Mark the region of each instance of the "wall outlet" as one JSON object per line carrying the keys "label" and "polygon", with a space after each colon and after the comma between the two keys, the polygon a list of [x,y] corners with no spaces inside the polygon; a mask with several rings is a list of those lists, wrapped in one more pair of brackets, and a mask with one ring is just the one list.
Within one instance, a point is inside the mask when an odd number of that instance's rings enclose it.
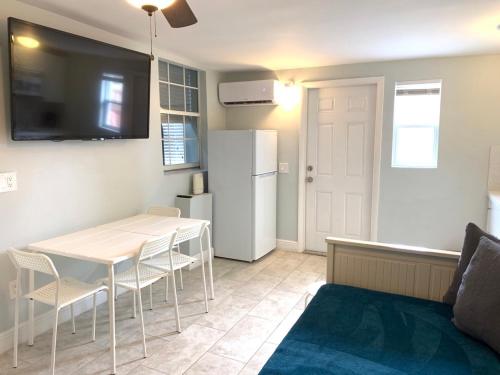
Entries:
{"label": "wall outlet", "polygon": [[16,172],[6,172],[4,173],[0,173],[0,193],[7,192],[16,191],[18,187],[17,186],[17,176]]}
{"label": "wall outlet", "polygon": [[9,282],[9,289],[10,299],[14,299],[16,298],[17,288],[17,280],[13,280]]}
{"label": "wall outlet", "polygon": [[279,173],[285,173],[283,174],[289,173],[289,164],[287,163],[279,163]]}

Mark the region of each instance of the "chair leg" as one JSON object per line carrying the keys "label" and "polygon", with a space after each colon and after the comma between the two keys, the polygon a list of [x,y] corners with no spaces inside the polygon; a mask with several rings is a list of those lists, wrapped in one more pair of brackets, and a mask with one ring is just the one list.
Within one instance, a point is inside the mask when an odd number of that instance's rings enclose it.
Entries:
{"label": "chair leg", "polygon": [[[205,310],[208,314],[208,298],[206,281],[205,270],[205,264],[203,251],[202,240],[201,235],[199,240],[200,248],[200,258],[202,274],[203,287],[204,293]],[[210,253],[209,251],[209,255],[210,257]]]}
{"label": "chair leg", "polygon": [[168,291],[169,285],[168,280],[168,276],[165,276],[165,302],[168,302]]}
{"label": "chair leg", "polygon": [[141,324],[141,326],[143,337],[143,353],[145,359],[147,356],[146,344],[145,339],[145,331],[144,320],[142,304],[142,299],[141,292],[142,291],[138,290],[138,294],[139,312]]}
{"label": "chair leg", "polygon": [[139,271],[137,266],[136,268],[136,288],[138,295],[139,308],[139,312],[141,323],[142,332],[143,338],[143,350],[144,358],[148,357],[147,356],[146,344],[145,333],[144,318],[143,313],[142,298],[139,279]]}
{"label": "chair leg", "polygon": [[134,289],[133,291],[133,313],[132,317],[134,320],[137,316],[137,314],[136,309],[137,311],[136,304],[137,304],[136,297],[136,293],[137,293]]}
{"label": "chair leg", "polygon": [[72,334],[75,334],[76,332],[75,318],[74,313],[74,306],[72,303],[70,306],[71,313],[72,325]]}
{"label": "chair leg", "polygon": [[179,269],[180,281],[180,289],[183,290],[184,290],[183,281],[182,269]]}
{"label": "chair leg", "polygon": [[150,305],[150,309],[152,312],[153,308],[153,294],[152,285],[154,284],[150,284],[149,289],[149,293]]}
{"label": "chair leg", "polygon": [[[184,289],[183,282],[182,269],[179,269],[180,279],[180,289],[182,290]],[[176,245],[176,249],[178,254],[182,253],[180,251],[180,245]]]}
{"label": "chair leg", "polygon": [[55,362],[56,350],[57,334],[58,316],[59,310],[56,306],[55,311],[55,313],[53,331],[52,343],[51,360],[51,374],[54,375],[55,373]]}
{"label": "chair leg", "polygon": [[[215,296],[213,280],[213,265],[212,267],[213,259],[212,248],[210,235],[210,231],[209,226],[206,226],[204,231],[206,236],[207,249],[208,257],[208,270],[209,276],[210,292],[211,294],[210,299],[213,300],[215,299]],[[200,243],[201,248],[203,248],[201,245]]]}
{"label": "chair leg", "polygon": [[174,307],[176,322],[177,330],[180,334],[181,330],[181,326],[180,322],[179,311],[177,295],[176,287],[175,276],[174,272],[171,273],[172,281],[172,285],[174,301]]}
{"label": "chair leg", "polygon": [[96,292],[93,296],[93,320],[92,337],[92,341],[95,342],[96,340],[96,311]]}
{"label": "chair leg", "polygon": [[[34,343],[34,309],[35,301],[31,299],[29,301],[29,334],[28,345],[33,347]],[[29,291],[33,293],[34,287],[34,271],[30,269],[29,274]]]}
{"label": "chair leg", "polygon": [[[13,367],[17,369],[18,363],[18,343],[19,321],[19,292],[16,293],[15,306],[15,317],[14,315],[15,323],[14,334],[13,353]],[[20,282],[19,284],[20,277],[17,278],[18,288],[17,287],[18,291],[19,289]]]}

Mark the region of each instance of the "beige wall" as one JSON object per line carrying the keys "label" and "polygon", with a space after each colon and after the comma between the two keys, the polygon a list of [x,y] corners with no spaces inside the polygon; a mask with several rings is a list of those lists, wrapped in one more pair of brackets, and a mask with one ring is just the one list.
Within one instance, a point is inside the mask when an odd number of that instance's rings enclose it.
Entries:
{"label": "beige wall", "polygon": [[[153,62],[152,70],[150,138],[145,140],[115,140],[100,142],[67,141],[58,143],[46,141],[24,142],[14,142],[10,140],[10,123],[8,102],[7,16],[13,16],[132,49],[146,51],[149,47],[51,13],[12,0],[1,0],[0,5],[0,72],[0,171],[17,171],[19,190],[15,192],[0,194],[0,333],[12,326],[13,304],[8,295],[8,281],[15,279],[15,271],[3,250],[11,246],[22,247],[31,242],[124,217],[142,211],[151,204],[173,205],[176,194],[187,194],[190,189],[190,173],[183,172],[163,174],[160,130],[157,59]],[[225,111],[218,104],[216,94],[217,73],[208,71],[206,75],[206,87],[201,88],[209,93],[207,100],[201,102],[201,107],[206,113],[204,126],[222,127],[224,122]],[[62,274],[91,279],[102,272],[100,268],[57,258],[56,263]],[[196,67],[196,63],[188,61],[164,51],[158,51],[156,56]],[[202,73],[201,84],[205,85]]]}
{"label": "beige wall", "polygon": [[[383,122],[383,139],[378,240],[382,241],[452,249],[460,249],[465,226],[468,221],[474,221],[484,227],[487,207],[487,178],[489,147],[500,142],[500,55],[485,56],[430,59],[358,64],[272,72],[243,72],[227,73],[223,75],[224,81],[262,79],[276,77],[283,81],[293,80],[297,82],[377,76],[385,76],[385,100]],[[391,168],[392,124],[394,85],[396,81],[420,80],[443,78],[439,157],[439,167],[431,170]],[[298,150],[298,140],[301,108],[296,108],[292,113],[286,113],[279,107],[228,108],[226,116],[228,129],[262,128],[275,128],[280,131],[279,148],[279,161],[290,163],[290,174],[279,176],[278,203],[278,238],[290,240],[297,240]]]}

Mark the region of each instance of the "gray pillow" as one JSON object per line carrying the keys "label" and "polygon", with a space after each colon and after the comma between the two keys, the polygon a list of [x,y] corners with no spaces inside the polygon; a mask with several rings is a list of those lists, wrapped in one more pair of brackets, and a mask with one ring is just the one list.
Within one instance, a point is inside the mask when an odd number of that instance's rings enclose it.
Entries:
{"label": "gray pillow", "polygon": [[471,336],[484,342],[500,354],[500,245],[483,236],[475,253],[463,276],[462,282],[457,295],[457,299],[453,309],[454,315],[453,322],[457,328]]}
{"label": "gray pillow", "polygon": [[485,232],[476,225],[472,223],[469,223],[466,228],[465,238],[457,269],[455,271],[451,285],[443,298],[443,302],[450,305],[454,305],[457,297],[457,293],[461,284],[463,275],[469,264],[471,259],[477,248],[481,237],[486,237],[495,242],[500,244],[500,240],[492,235]]}

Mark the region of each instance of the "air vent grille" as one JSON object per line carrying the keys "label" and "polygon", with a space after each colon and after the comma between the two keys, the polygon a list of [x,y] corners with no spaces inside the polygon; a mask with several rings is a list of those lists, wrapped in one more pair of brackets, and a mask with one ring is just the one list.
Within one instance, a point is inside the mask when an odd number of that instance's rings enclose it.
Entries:
{"label": "air vent grille", "polygon": [[224,102],[225,105],[249,105],[268,104],[273,104],[273,101],[271,100],[259,100],[255,101],[238,101],[228,102]]}

